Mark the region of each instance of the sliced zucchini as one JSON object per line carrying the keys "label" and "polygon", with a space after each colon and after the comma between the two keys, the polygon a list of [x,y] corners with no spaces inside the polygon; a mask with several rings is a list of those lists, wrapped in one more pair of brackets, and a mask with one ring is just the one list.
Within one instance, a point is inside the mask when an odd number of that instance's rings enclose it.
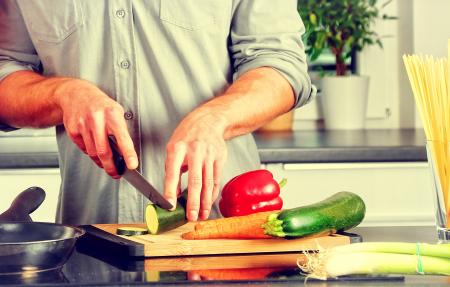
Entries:
{"label": "sliced zucchini", "polygon": [[125,226],[121,227],[118,227],[116,231],[116,234],[119,235],[129,236],[142,235],[148,234],[148,230],[144,228],[136,227],[132,227]]}
{"label": "sliced zucchini", "polygon": [[148,230],[152,234],[158,234],[170,230],[174,229],[186,223],[187,222],[185,209],[186,207],[186,200],[183,196],[178,199],[177,207],[174,211],[170,211],[163,209],[156,205],[152,204],[148,204],[145,211],[145,217]]}

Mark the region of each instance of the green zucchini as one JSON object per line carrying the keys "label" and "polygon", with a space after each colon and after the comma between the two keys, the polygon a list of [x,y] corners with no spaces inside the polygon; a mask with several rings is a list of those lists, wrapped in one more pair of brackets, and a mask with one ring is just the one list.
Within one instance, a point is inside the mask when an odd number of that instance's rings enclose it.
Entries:
{"label": "green zucchini", "polygon": [[163,209],[156,205],[152,204],[148,204],[145,211],[145,218],[146,224],[150,234],[158,234],[170,230],[174,229],[186,223],[187,222],[185,209],[186,207],[186,200],[183,196],[178,199],[176,210],[170,211]]}
{"label": "green zucchini", "polygon": [[118,227],[116,231],[116,234],[119,235],[129,236],[142,235],[148,234],[148,230],[144,228],[136,227],[132,227],[125,226],[121,227]]}
{"label": "green zucchini", "polygon": [[333,233],[349,229],[358,225],[363,219],[365,215],[365,205],[363,200],[356,194],[349,192],[339,192],[324,200],[307,206],[290,209],[280,211],[270,215],[267,222],[263,226],[266,234],[277,237],[293,238],[329,232]]}

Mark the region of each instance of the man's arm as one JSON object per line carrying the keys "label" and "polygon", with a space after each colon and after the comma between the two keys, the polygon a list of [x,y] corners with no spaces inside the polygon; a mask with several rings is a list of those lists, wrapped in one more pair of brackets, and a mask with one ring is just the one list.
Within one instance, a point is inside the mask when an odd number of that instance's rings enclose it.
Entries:
{"label": "man's arm", "polygon": [[134,169],[137,165],[137,157],[125,124],[122,107],[89,82],[75,79],[62,77],[46,78],[35,72],[41,70],[40,61],[25,24],[16,0],[0,0],[0,125],[2,129],[6,125],[13,127],[33,127],[37,128],[63,124],[70,138],[99,165],[103,167],[112,177],[117,177],[116,171],[111,158],[111,153],[107,140],[107,135],[112,134],[116,136],[119,146],[124,154],[128,167]]}
{"label": "man's arm", "polygon": [[15,127],[22,127],[43,128],[62,124],[62,111],[58,104],[56,95],[61,88],[61,85],[68,80],[63,78],[46,79],[42,76],[36,73],[29,71],[19,71],[11,74],[5,78],[0,83],[0,101],[3,105],[0,105],[0,122],[8,124]]}
{"label": "man's arm", "polygon": [[261,67],[247,72],[232,84],[224,94],[200,106],[185,117],[174,132],[167,146],[166,176],[165,183],[165,195],[174,205],[180,176],[182,172],[188,169],[188,187],[189,191],[187,213],[189,220],[197,220],[198,216],[202,219],[208,219],[212,204],[218,197],[222,171],[227,155],[225,141],[234,137],[251,132],[277,116],[288,111],[293,107],[295,100],[294,93],[290,84],[280,73],[271,68]]}
{"label": "man's arm", "polygon": [[206,219],[219,192],[219,184],[227,153],[225,141],[236,136],[251,132],[282,113],[305,104],[311,100],[315,92],[307,73],[306,57],[301,39],[304,27],[297,10],[297,0],[284,0],[274,5],[272,0],[234,0],[229,49],[233,64],[235,81],[224,94],[197,108],[183,120],[174,132],[167,146],[165,189],[165,196],[174,203],[182,172],[188,171],[188,189],[189,193],[187,208],[189,220],[196,220],[199,213],[201,219]]}
{"label": "man's arm", "polygon": [[107,139],[107,135],[114,135],[130,169],[136,168],[138,164],[137,156],[131,139],[128,133],[122,107],[91,83],[82,80],[61,77],[47,78],[31,71],[17,71],[4,78],[0,83],[0,122],[5,123],[13,127],[29,127],[40,128],[63,124],[67,133],[77,146],[87,154],[112,177],[118,178]]}
{"label": "man's arm", "polygon": [[273,69],[268,67],[261,67],[247,72],[244,74],[229,87],[223,96],[217,97],[202,106],[207,112],[222,115],[226,123],[224,134],[224,139],[227,140],[245,134],[252,132],[276,117],[291,110],[294,106],[295,100],[294,92],[290,84],[280,73]]}

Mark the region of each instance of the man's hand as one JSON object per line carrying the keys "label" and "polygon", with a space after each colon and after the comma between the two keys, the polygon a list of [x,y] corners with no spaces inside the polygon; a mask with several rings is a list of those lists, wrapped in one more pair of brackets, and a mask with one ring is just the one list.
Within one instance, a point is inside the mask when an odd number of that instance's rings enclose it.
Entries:
{"label": "man's hand", "polygon": [[58,102],[62,111],[63,121],[67,134],[80,149],[88,155],[98,166],[103,168],[112,177],[116,179],[120,177],[117,173],[112,157],[112,152],[108,142],[108,135],[114,135],[125,160],[126,164],[129,169],[135,169],[138,165],[137,155],[134,149],[133,143],[128,132],[126,123],[124,117],[124,111],[121,105],[110,98],[98,88],[92,84],[86,81],[73,79],[62,83],[56,93]]}
{"label": "man's hand", "polygon": [[200,210],[200,219],[207,219],[213,203],[219,195],[220,180],[227,155],[227,151],[225,141],[230,139],[253,131],[277,116],[290,110],[294,106],[295,97],[292,88],[287,80],[276,70],[266,67],[261,67],[247,72],[240,76],[226,91],[223,95],[216,97],[200,106],[189,114],[179,125],[174,132],[167,146],[166,173],[164,192],[165,197],[175,205],[177,192],[180,188],[180,177],[182,173],[188,171],[188,191],[187,214],[188,220],[196,221]]}
{"label": "man's hand", "polygon": [[200,219],[208,219],[212,204],[217,199],[219,192],[220,180],[222,172],[227,156],[227,150],[224,138],[225,125],[225,119],[219,115],[210,113],[208,109],[199,108],[187,116],[177,127],[167,145],[167,156],[165,169],[166,173],[164,191],[165,197],[175,206],[178,193],[180,192],[180,182],[181,176],[184,172],[188,172],[188,187],[187,218],[191,221],[196,221],[200,216]]}
{"label": "man's hand", "polygon": [[86,153],[112,177],[119,178],[112,159],[112,153],[108,141],[108,135],[114,135],[123,154],[128,168],[133,169],[138,166],[137,156],[125,122],[123,108],[98,88],[90,82],[74,78],[60,77],[46,77],[31,71],[17,71],[4,78],[0,83],[0,122],[6,123],[14,127],[28,127],[41,128],[58,125],[63,123],[68,135],[82,151]]}

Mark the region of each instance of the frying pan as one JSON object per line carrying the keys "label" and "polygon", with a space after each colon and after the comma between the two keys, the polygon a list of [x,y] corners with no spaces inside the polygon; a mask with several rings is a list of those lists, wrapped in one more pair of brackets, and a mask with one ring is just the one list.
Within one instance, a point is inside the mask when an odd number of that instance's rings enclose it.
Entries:
{"label": "frying pan", "polygon": [[77,239],[85,233],[82,229],[60,224],[40,222],[33,222],[29,214],[38,208],[45,199],[45,191],[38,187],[32,187],[25,190],[18,195],[12,203],[9,209],[0,215],[0,274],[11,274],[36,271],[44,271],[61,268],[70,256],[73,250]]}

